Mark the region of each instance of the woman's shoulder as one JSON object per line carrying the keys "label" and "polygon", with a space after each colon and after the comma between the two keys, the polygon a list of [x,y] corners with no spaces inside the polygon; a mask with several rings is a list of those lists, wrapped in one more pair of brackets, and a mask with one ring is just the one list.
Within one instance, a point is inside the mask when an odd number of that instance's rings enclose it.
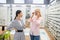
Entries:
{"label": "woman's shoulder", "polygon": [[39,17],[39,20],[43,20],[43,18],[41,17]]}
{"label": "woman's shoulder", "polygon": [[17,21],[18,20],[14,20],[10,23],[16,23]]}

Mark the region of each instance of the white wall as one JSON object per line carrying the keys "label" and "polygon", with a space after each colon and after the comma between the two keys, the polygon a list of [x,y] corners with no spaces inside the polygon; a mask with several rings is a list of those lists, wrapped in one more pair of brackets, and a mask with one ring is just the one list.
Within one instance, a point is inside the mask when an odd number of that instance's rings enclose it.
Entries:
{"label": "white wall", "polygon": [[10,20],[10,15],[9,11],[10,11],[8,7],[0,7],[0,24],[7,25]]}

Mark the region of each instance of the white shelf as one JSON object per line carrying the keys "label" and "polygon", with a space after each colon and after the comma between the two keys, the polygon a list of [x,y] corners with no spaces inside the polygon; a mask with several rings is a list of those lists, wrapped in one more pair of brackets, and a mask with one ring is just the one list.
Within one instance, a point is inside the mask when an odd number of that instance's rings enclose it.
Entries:
{"label": "white shelf", "polygon": [[56,3],[49,5],[47,9],[47,14],[46,12],[47,16],[47,19],[46,19],[48,23],[47,28],[49,29],[50,33],[54,35],[57,40],[60,40],[60,3],[57,3],[56,1]]}

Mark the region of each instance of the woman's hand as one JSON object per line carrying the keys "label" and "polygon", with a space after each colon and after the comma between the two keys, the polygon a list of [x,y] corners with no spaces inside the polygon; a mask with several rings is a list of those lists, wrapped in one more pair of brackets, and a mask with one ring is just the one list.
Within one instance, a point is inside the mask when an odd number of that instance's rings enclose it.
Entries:
{"label": "woman's hand", "polygon": [[24,28],[24,29],[28,27],[27,26],[25,23]]}
{"label": "woman's hand", "polygon": [[30,18],[30,21],[33,22],[32,18]]}
{"label": "woman's hand", "polygon": [[33,21],[31,17],[26,21],[31,22]]}

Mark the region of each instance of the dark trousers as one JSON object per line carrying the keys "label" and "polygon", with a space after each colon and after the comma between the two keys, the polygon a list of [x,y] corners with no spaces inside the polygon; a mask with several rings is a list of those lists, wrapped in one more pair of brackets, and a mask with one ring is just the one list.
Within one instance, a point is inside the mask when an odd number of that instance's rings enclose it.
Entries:
{"label": "dark trousers", "polygon": [[38,36],[30,35],[31,40],[40,40],[40,36]]}

